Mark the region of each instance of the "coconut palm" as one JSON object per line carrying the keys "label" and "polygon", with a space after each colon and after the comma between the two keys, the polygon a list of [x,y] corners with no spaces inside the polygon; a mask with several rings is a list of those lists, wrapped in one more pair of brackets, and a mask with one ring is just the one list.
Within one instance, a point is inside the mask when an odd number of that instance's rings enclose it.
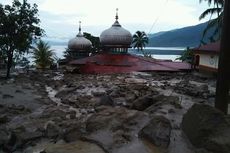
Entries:
{"label": "coconut palm", "polygon": [[176,60],[181,60],[183,62],[187,62],[191,64],[193,64],[194,58],[194,54],[192,50],[188,47],[187,47],[179,58],[176,58]]}
{"label": "coconut palm", "polygon": [[50,66],[51,66],[54,61],[55,57],[55,54],[48,44],[48,43],[45,42],[41,40],[35,45],[37,46],[33,48],[33,58],[35,59],[34,61],[36,64],[38,68],[44,69]]}
{"label": "coconut palm", "polygon": [[147,43],[148,45],[148,42],[149,40],[147,35],[144,31],[140,32],[142,31],[137,31],[133,36],[133,40],[132,42],[134,49],[137,48],[139,52],[140,49],[141,50],[145,56],[145,52],[144,54],[143,49],[144,48]]}
{"label": "coconut palm", "polygon": [[[199,18],[201,20],[210,15],[210,19],[207,26],[204,31],[203,34],[203,39],[209,30],[213,28],[215,30],[210,38],[211,41],[216,39],[218,40],[220,39],[220,35],[223,19],[223,12],[224,0],[200,0],[200,2],[207,1],[209,6],[214,5],[214,7],[210,8],[209,8],[202,13]],[[218,16],[214,19],[211,19],[213,15],[217,15]]]}

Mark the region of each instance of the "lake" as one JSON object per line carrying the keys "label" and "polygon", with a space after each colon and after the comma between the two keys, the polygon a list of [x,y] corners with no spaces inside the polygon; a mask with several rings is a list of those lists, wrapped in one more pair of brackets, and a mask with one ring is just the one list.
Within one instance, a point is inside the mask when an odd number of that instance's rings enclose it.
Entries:
{"label": "lake", "polygon": [[[176,58],[180,57],[183,52],[186,49],[182,47],[146,47],[144,50],[146,53],[151,54],[152,57],[158,59],[170,59],[174,61]],[[67,46],[59,45],[52,45],[51,47],[55,52],[57,57],[59,58],[63,58],[63,52],[66,50]],[[128,52],[131,54],[139,55],[142,56],[142,52],[141,51],[137,51],[137,49],[134,49],[130,48]]]}

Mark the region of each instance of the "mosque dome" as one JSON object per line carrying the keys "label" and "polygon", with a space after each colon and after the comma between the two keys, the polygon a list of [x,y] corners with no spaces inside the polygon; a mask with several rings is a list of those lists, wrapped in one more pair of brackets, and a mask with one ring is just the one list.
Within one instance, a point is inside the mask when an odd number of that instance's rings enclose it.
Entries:
{"label": "mosque dome", "polygon": [[120,46],[124,46],[129,47],[131,45],[132,41],[132,35],[129,31],[125,29],[119,24],[118,19],[118,12],[116,15],[116,20],[112,26],[110,28],[103,31],[100,36],[100,41],[103,46]]}
{"label": "mosque dome", "polygon": [[82,51],[87,50],[92,47],[92,45],[91,41],[87,39],[82,35],[81,30],[81,24],[79,27],[79,32],[75,38],[69,40],[68,44],[68,48],[71,50],[77,50]]}

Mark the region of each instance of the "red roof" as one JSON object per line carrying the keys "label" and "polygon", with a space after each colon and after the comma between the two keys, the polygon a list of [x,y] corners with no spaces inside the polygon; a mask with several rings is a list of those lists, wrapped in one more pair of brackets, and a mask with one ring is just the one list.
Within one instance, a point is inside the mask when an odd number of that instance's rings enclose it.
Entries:
{"label": "red roof", "polygon": [[192,49],[193,50],[196,52],[209,53],[219,53],[220,51],[220,41],[219,41],[205,45],[203,45],[199,47]]}
{"label": "red roof", "polygon": [[174,72],[186,70],[190,70],[191,69],[191,65],[187,63],[181,62],[164,61],[160,60],[152,59],[145,59],[145,58],[134,55],[128,54],[110,54],[102,53],[104,54],[99,54],[81,59],[75,60],[70,62],[71,65],[76,65],[80,66],[80,69],[81,73],[124,73],[136,71],[165,71]]}

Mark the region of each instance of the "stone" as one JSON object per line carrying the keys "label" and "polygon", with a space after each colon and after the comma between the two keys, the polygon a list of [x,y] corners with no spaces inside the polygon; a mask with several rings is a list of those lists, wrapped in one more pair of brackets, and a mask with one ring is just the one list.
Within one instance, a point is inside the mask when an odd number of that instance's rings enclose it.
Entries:
{"label": "stone", "polygon": [[71,87],[70,88],[66,88],[60,91],[56,94],[56,97],[61,97],[65,96],[70,93],[74,92],[76,89],[77,88]]}
{"label": "stone", "polygon": [[207,85],[203,85],[199,86],[191,83],[187,80],[183,80],[185,81],[182,81],[176,84],[175,88],[174,90],[179,93],[185,94],[191,96],[203,98],[208,98],[208,96],[210,93],[208,89],[208,86]]}
{"label": "stone", "polygon": [[0,129],[0,146],[1,146],[7,142],[8,142],[9,138],[7,131],[3,129]]}
{"label": "stone", "polygon": [[199,148],[204,148],[214,153],[230,153],[230,123],[226,116],[223,113],[216,109],[208,105],[200,104],[194,104],[183,117],[182,125],[182,129],[189,139],[193,145]]}
{"label": "stone", "polygon": [[99,104],[100,105],[113,106],[114,104],[114,103],[111,97],[107,95],[103,95],[105,96],[100,97]]}
{"label": "stone", "polygon": [[7,94],[3,94],[2,97],[4,99],[13,98],[14,96]]}
{"label": "stone", "polygon": [[139,137],[144,138],[148,140],[154,144],[155,145],[159,147],[166,148],[168,147],[170,142],[170,138],[172,127],[169,120],[166,118],[162,116],[154,116],[149,122],[139,133]]}
{"label": "stone", "polygon": [[115,105],[122,106],[126,106],[127,104],[127,102],[125,98],[123,97],[117,97],[119,98],[114,98],[113,100],[115,104]]}
{"label": "stone", "polygon": [[61,131],[60,127],[59,127],[53,123],[52,122],[48,122],[50,123],[47,123],[46,130],[46,136],[49,138],[56,138],[58,136],[60,136],[58,135],[62,132]]}
{"label": "stone", "polygon": [[154,103],[152,105],[145,109],[145,111],[151,114],[153,114],[158,110],[162,109],[162,106],[165,105],[173,105],[175,108],[180,109],[182,108],[181,103],[180,105],[179,97],[175,96],[169,96],[159,95],[155,95],[157,96],[153,96],[153,99]]}
{"label": "stone", "polygon": [[0,124],[4,124],[10,121],[9,120],[9,119],[5,113],[4,115],[0,115]]}
{"label": "stone", "polygon": [[43,135],[43,133],[39,131],[32,131],[28,132],[30,131],[24,131],[26,132],[18,133],[16,134],[17,138],[17,145],[20,146],[26,143],[37,139],[42,137]]}
{"label": "stone", "polygon": [[106,95],[106,92],[104,91],[92,91],[92,95],[96,97],[98,97]]}
{"label": "stone", "polygon": [[17,107],[16,105],[14,109],[20,111],[24,111],[25,110],[25,106],[23,105],[17,105]]}
{"label": "stone", "polygon": [[5,142],[2,148],[5,152],[12,152],[16,149],[17,145],[17,137],[15,133],[13,132],[11,132],[8,138],[9,138],[7,142]]}
{"label": "stone", "polygon": [[101,148],[97,145],[89,142],[81,141],[75,141],[77,142],[68,143],[56,144],[58,143],[51,145],[50,145],[46,148],[45,148],[44,152],[47,153],[105,153],[102,148]]}
{"label": "stone", "polygon": [[135,100],[136,99],[136,95],[132,93],[128,93],[126,94],[125,95],[125,99],[129,102],[131,102]]}
{"label": "stone", "polygon": [[134,109],[141,111],[145,110],[147,108],[152,105],[155,101],[154,101],[152,96],[150,95],[146,95],[144,96],[139,98],[134,101],[132,107]]}
{"label": "stone", "polygon": [[79,128],[77,127],[72,129],[71,129],[65,132],[64,136],[64,140],[67,142],[72,142],[78,140],[81,136],[82,134]]}
{"label": "stone", "polygon": [[[82,137],[91,142],[96,142],[106,150],[111,153],[120,152],[120,151],[117,150],[123,150],[122,152],[133,152],[133,149],[130,150],[130,147],[138,145],[138,146],[142,146],[137,135],[138,132],[148,123],[149,119],[149,118],[148,114],[140,111],[132,110],[128,109],[124,107],[117,107],[119,106],[114,107],[104,106],[104,108],[101,108],[100,111],[89,117],[86,122],[86,134]],[[135,149],[135,153],[140,152],[146,153],[143,149],[142,147],[137,150]],[[132,143],[132,146],[127,145]]]}

